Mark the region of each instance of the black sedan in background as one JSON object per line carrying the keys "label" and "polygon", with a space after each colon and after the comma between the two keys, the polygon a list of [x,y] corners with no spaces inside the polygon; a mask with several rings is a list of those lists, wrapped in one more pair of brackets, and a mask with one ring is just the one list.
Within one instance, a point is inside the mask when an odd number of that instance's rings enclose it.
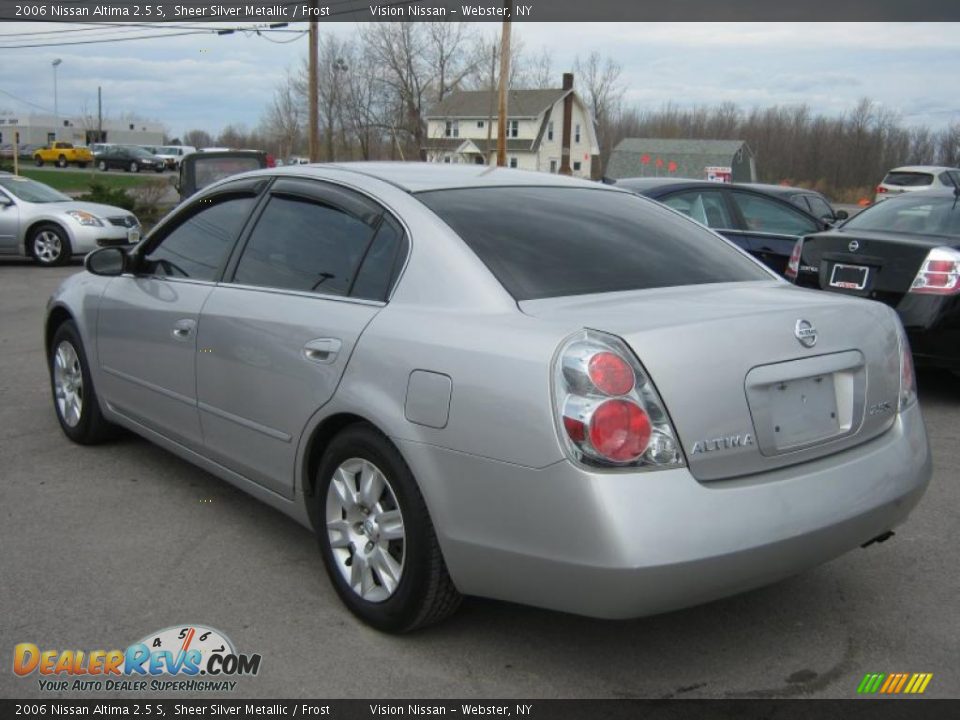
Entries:
{"label": "black sedan in background", "polygon": [[163,172],[165,168],[165,161],[140,147],[117,145],[109,145],[96,157],[96,165],[102,171],[106,171],[112,168],[117,168],[132,172],[138,172],[142,169],[154,170],[156,172]]}
{"label": "black sedan in background", "polygon": [[800,237],[826,230],[832,223],[810,214],[791,202],[750,185],[740,184],[722,184],[703,181],[660,178],[629,178],[615,181],[617,186],[654,199],[689,216],[721,234],[780,274],[784,274],[793,248]]}
{"label": "black sedan in background", "polygon": [[795,244],[786,275],[798,285],[869,298],[886,303],[896,309],[907,331],[916,363],[960,370],[960,189],[906,193],[890,198],[867,209],[837,228],[801,239]]}

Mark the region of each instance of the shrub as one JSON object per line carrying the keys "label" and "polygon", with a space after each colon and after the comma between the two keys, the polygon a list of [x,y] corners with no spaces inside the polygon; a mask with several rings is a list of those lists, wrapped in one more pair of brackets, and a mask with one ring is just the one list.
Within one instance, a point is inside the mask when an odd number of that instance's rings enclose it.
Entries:
{"label": "shrub", "polygon": [[90,185],[90,192],[77,197],[78,200],[120,207],[134,213],[136,205],[136,199],[125,190],[120,188],[111,188],[104,184],[97,181],[92,181]]}

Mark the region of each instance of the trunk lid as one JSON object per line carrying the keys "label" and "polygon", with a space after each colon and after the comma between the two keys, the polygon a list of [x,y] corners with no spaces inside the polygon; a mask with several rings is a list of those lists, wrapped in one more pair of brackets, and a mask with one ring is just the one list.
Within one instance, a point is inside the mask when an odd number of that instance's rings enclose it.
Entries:
{"label": "trunk lid", "polygon": [[[519,304],[525,313],[548,320],[563,321],[615,334],[631,346],[659,392],[671,418],[693,475],[704,482],[759,473],[817,458],[861,443],[889,429],[896,415],[899,386],[898,330],[894,315],[880,304],[797,288],[781,282],[756,282],[680,287],[633,292],[527,301]],[[809,348],[800,342],[798,323],[817,332],[816,344]]]}
{"label": "trunk lid", "polygon": [[906,234],[901,231],[859,231],[838,229],[811,236],[804,240],[801,262],[801,273],[808,284],[824,289],[874,299],[895,307],[908,291],[929,250],[950,243],[952,239],[929,235],[921,236]]}

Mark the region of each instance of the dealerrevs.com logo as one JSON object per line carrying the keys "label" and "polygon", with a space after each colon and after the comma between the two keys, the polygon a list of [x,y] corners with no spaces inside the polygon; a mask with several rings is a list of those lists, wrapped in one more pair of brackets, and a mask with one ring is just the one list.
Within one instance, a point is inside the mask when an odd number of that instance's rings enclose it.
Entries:
{"label": "dealerrevs.com logo", "polygon": [[231,641],[222,633],[212,628],[199,625],[173,626],[150,634],[125,649],[100,650],[42,649],[32,642],[18,643],[14,649],[13,672],[22,678],[36,674],[40,691],[118,691],[122,692],[163,691],[233,691],[238,683],[233,677],[258,675],[262,655],[237,653]]}

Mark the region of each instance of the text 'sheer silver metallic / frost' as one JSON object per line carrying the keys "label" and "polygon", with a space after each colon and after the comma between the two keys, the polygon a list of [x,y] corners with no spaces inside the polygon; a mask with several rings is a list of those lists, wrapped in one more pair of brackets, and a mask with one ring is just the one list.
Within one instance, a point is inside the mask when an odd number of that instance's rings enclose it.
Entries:
{"label": "text 'sheer silver metallic / frost'", "polygon": [[[46,336],[62,426],[94,401],[104,420],[132,430],[316,529],[332,580],[351,609],[385,629],[408,629],[445,613],[434,598],[440,567],[456,592],[605,618],[631,618],[704,602],[776,581],[863,545],[902,523],[921,497],[931,476],[931,460],[904,334],[894,311],[876,302],[794,288],[720,237],[678,213],[617,189],[555,175],[486,168],[395,163],[298,166],[250,173],[209,187],[162,222],[116,272],[83,272],[66,280],[49,301]],[[322,292],[337,272],[319,273],[315,291],[263,286],[236,273],[237,261],[272,205],[299,192],[299,209],[312,184],[358,217],[390,217],[405,242],[390,289],[382,300]],[[590,253],[613,233],[631,233],[630,224],[609,219],[620,210],[634,220],[638,241],[625,247],[624,263],[677,265],[708,278],[711,265],[680,254],[683,242],[730,259],[731,278],[632,289],[622,286],[557,294],[523,290],[549,276],[575,286],[588,276],[613,277],[614,265],[559,267],[561,252],[526,253],[539,236],[570,234],[578,216],[586,219],[570,253]],[[184,277],[149,263],[157,243],[194,207],[230,187],[252,193],[250,219],[229,239],[228,259],[211,281]],[[415,595],[423,607],[401,622],[375,616],[378,608],[399,608]],[[538,224],[498,245],[511,226],[535,217]],[[474,238],[475,226],[488,221],[507,225]],[[518,279],[520,266],[538,263],[542,272]],[[473,216],[493,197],[501,211]],[[666,245],[644,232],[675,233]],[[279,263],[276,249],[259,262]]]}

